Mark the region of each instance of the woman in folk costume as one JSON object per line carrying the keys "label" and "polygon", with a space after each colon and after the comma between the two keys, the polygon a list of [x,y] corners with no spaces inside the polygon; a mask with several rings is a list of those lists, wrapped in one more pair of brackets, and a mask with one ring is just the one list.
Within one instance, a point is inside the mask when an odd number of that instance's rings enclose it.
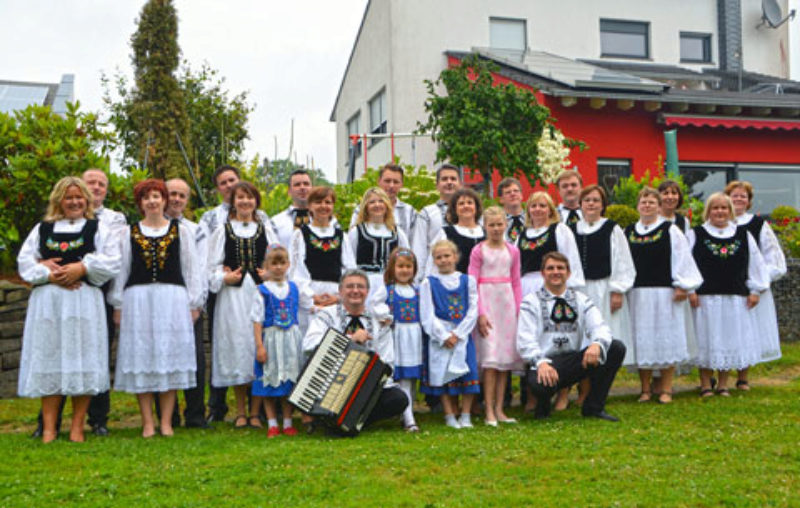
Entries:
{"label": "woman in folk costume", "polygon": [[633,288],[628,294],[628,302],[630,306],[632,335],[641,384],[640,402],[650,401],[652,397],[651,388],[652,370],[660,369],[662,380],[661,392],[657,398],[660,403],[672,402],[672,380],[676,366],[690,361],[695,355],[689,339],[689,325],[686,309],[688,292],[700,286],[702,278],[695,264],[685,237],[677,227],[659,215],[661,195],[654,189],[647,187],[639,193],[637,205],[640,217],[638,222],[626,228],[625,233],[635,265],[636,275]]}
{"label": "woman in folk costume", "polygon": [[[764,259],[768,266],[770,282],[774,282],[784,276],[787,271],[785,256],[779,242],[770,225],[761,217],[748,212],[752,206],[753,188],[749,182],[743,181],[732,181],[725,187],[725,192],[731,199],[737,224],[746,227],[755,240]],[[780,339],[775,304],[771,289],[767,288],[760,296],[759,304],[754,308],[758,325],[757,332],[754,338],[759,344],[761,348],[761,363],[781,358]],[[749,390],[748,375],[748,368],[739,370],[736,385],[739,390]]]}
{"label": "woman in folk costume", "polygon": [[[478,313],[478,295],[476,281],[473,277],[455,270],[459,254],[459,248],[450,240],[440,240],[433,244],[430,252],[437,269],[423,281],[420,290],[420,310],[422,326],[428,336],[427,360],[423,373],[422,393],[441,397],[447,426],[457,429],[471,427],[471,408],[476,394],[480,392],[479,375],[472,332],[476,324]],[[461,415],[457,420],[458,396],[462,396]]]}
{"label": "woman in folk costume", "polygon": [[[455,268],[462,273],[467,273],[471,251],[473,247],[485,239],[485,233],[483,228],[480,224],[480,219],[482,212],[482,206],[480,196],[470,188],[461,188],[452,195],[447,207],[446,217],[448,224],[444,226],[434,239],[434,244],[440,240],[448,240],[458,247],[459,258]],[[435,271],[436,265],[431,255],[427,258],[426,274],[430,274]]]}
{"label": "woman in folk costume", "polygon": [[492,206],[485,211],[483,219],[488,238],[473,249],[470,257],[469,274],[476,279],[478,286],[478,303],[479,313],[478,322],[479,336],[475,338],[478,346],[478,359],[482,374],[487,425],[496,426],[500,423],[516,423],[515,419],[508,417],[503,410],[508,374],[512,370],[521,371],[524,365],[516,349],[516,319],[521,300],[520,261],[519,250],[513,245],[505,241],[506,215],[500,207]]}
{"label": "woman in folk costume", "polygon": [[[614,221],[603,217],[608,201],[604,189],[597,185],[588,185],[581,191],[580,200],[582,219],[572,226],[578,248],[586,284],[583,292],[592,299],[600,311],[614,338],[626,345],[626,354],[622,365],[632,365],[635,361],[635,349],[631,336],[630,314],[626,294],[633,286],[637,274],[624,232]],[[578,402],[582,403],[588,393],[589,380],[585,379],[581,384]],[[560,409],[558,401],[554,409]]]}
{"label": "woman in folk costume", "polygon": [[684,205],[684,197],[680,186],[676,181],[667,179],[660,183],[657,189],[661,197],[660,216],[677,226],[680,231],[685,234],[691,229],[689,219],[676,211]]}
{"label": "woman in folk costume", "polygon": [[120,272],[113,282],[107,299],[114,308],[114,320],[120,327],[115,376],[115,389],[136,394],[142,419],[142,436],[148,438],[155,434],[153,411],[153,394],[158,393],[161,412],[160,433],[166,436],[172,435],[171,415],[175,405],[176,390],[192,388],[196,383],[196,359],[193,321],[199,317],[203,300],[203,285],[196,261],[195,241],[191,231],[177,220],[166,220],[164,213],[168,198],[166,186],[162,180],[146,179],[134,187],[134,198],[144,218],[128,228],[122,239],[122,263]]}
{"label": "woman in folk costume", "polygon": [[214,231],[209,245],[208,272],[210,291],[217,294],[214,321],[214,347],[212,351],[212,386],[217,387],[234,386],[237,409],[234,425],[237,429],[247,427],[248,423],[260,427],[257,415],[246,416],[246,400],[249,383],[253,380],[253,367],[255,356],[252,326],[249,319],[251,304],[258,294],[257,285],[261,283],[265,274],[262,265],[268,245],[275,243],[273,232],[259,221],[256,214],[260,207],[260,193],[250,182],[238,182],[231,191],[229,217],[223,226]]}
{"label": "woman in folk costume", "polygon": [[572,268],[572,273],[568,282],[569,287],[576,289],[582,288],[585,284],[584,277],[573,233],[568,226],[560,222],[559,214],[550,196],[545,192],[540,191],[532,193],[526,204],[526,228],[518,238],[517,243],[521,256],[522,294],[524,296],[539,289],[542,285],[541,266],[543,255],[552,251],[558,251],[565,255],[568,259]]}
{"label": "woman in folk costume", "polygon": [[726,194],[717,192],[711,195],[707,200],[704,212],[704,224],[693,228],[688,234],[688,241],[694,258],[703,277],[703,284],[690,297],[694,314],[698,345],[696,363],[700,369],[701,385],[701,397],[712,396],[711,379],[714,369],[719,371],[718,395],[729,396],[728,387],[729,370],[744,369],[761,361],[761,345],[755,338],[759,331],[755,308],[759,303],[759,295],[770,286],[769,267],[765,262],[755,240],[746,226],[738,226],[734,218],[734,210],[730,199]]}
{"label": "woman in folk costume", "polygon": [[84,422],[91,395],[109,390],[107,329],[104,318],[105,313],[101,286],[119,271],[120,263],[117,237],[97,220],[93,211],[91,195],[83,181],[76,177],[63,177],[53,188],[44,220],[33,228],[18,253],[19,275],[33,287],[28,303],[22,343],[18,387],[20,397],[41,397],[43,421],[42,441],[48,443],[57,438],[56,422],[63,397],[71,396],[73,407],[70,441],[84,442]]}

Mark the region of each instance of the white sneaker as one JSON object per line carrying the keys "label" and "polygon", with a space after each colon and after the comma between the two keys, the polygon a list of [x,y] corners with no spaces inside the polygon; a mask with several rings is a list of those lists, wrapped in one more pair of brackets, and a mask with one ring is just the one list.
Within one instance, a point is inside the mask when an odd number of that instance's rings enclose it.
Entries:
{"label": "white sneaker", "polygon": [[458,429],[462,428],[462,426],[459,422],[459,421],[454,418],[450,419],[445,419],[446,426],[456,429]]}
{"label": "white sneaker", "polygon": [[461,428],[473,428],[473,424],[472,424],[470,415],[466,414],[462,414],[460,418],[459,423]]}

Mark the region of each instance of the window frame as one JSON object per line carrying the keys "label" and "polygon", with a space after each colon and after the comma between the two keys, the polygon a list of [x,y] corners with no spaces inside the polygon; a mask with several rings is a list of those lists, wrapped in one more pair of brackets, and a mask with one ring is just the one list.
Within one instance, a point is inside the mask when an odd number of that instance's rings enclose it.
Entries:
{"label": "window frame", "polygon": [[[360,125],[361,111],[360,109],[348,118],[350,119],[345,122],[346,134],[346,142],[347,152],[349,155],[351,144],[350,139],[350,135],[355,134],[361,134],[360,129]],[[360,138],[356,146],[356,152],[355,157],[357,158],[361,157],[362,153],[362,141]],[[355,120],[356,122],[356,133],[351,132],[351,123]]]}
{"label": "window frame", "polygon": [[[641,60],[649,60],[651,56],[650,31],[650,21],[623,20],[618,19],[600,18],[600,57],[627,58]],[[644,44],[644,55],[625,53],[616,53],[604,51],[603,46],[603,33],[614,34],[625,34],[642,35]]]}
{"label": "window frame", "polygon": [[[489,16],[489,47],[492,49],[508,51],[515,51],[526,52],[528,47],[527,19],[523,18],[518,18],[495,16]],[[497,47],[492,45],[492,21],[505,22],[520,22],[522,26],[523,46],[521,49],[517,48],[509,48]]]}
{"label": "window frame", "polygon": [[[388,132],[388,121],[386,113],[386,108],[387,100],[385,87],[383,87],[368,101],[369,121],[369,134],[384,134]],[[377,126],[373,127],[373,104],[380,99],[381,122]],[[370,147],[381,141],[381,138],[372,138],[370,141]]]}
{"label": "window frame", "polygon": [[[632,176],[632,160],[624,158],[596,158],[596,170],[597,184],[601,186],[606,192],[609,197],[612,195],[613,187],[619,182],[619,178],[628,177]],[[601,176],[601,169],[604,168],[613,168],[617,169],[624,168],[628,171],[626,175],[616,175],[618,179],[614,186],[608,187]]]}
{"label": "window frame", "polygon": [[[679,42],[680,62],[685,63],[713,63],[712,46],[712,34],[708,33],[694,32],[687,32],[681,31],[679,34]],[[703,55],[702,59],[686,58],[683,54],[681,44],[684,39],[698,40],[702,41],[702,47]]]}

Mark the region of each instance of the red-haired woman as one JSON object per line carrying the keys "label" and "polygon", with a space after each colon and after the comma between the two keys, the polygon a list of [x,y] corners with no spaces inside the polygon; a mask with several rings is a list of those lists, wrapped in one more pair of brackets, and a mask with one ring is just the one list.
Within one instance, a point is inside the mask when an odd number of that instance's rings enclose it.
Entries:
{"label": "red-haired woman", "polygon": [[142,420],[142,436],[148,438],[155,434],[153,411],[153,393],[158,393],[161,412],[160,433],[168,437],[173,434],[171,418],[175,403],[176,390],[194,388],[196,369],[193,322],[199,316],[202,298],[201,272],[197,269],[194,237],[190,230],[175,220],[165,219],[164,211],[169,197],[163,180],[148,179],[138,183],[134,189],[134,197],[143,219],[129,227],[122,238],[122,266],[119,274],[114,280],[107,300],[114,308],[114,321],[120,328],[115,377],[115,389],[137,394]]}

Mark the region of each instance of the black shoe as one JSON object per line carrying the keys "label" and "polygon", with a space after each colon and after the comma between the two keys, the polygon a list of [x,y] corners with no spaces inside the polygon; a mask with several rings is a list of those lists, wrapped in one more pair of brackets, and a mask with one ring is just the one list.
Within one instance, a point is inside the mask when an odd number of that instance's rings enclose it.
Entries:
{"label": "black shoe", "polygon": [[212,428],[207,421],[203,420],[198,421],[200,422],[186,422],[185,425],[186,429],[187,428],[209,429]]}
{"label": "black shoe", "polygon": [[600,412],[592,414],[584,414],[583,417],[591,417],[600,419],[605,420],[611,422],[619,422],[619,418],[616,417],[606,412],[605,410],[601,410]]}
{"label": "black shoe", "polygon": [[210,413],[205,420],[206,424],[209,424],[217,422],[224,422],[224,416],[221,417],[212,413]]}
{"label": "black shoe", "polygon": [[43,433],[43,428],[40,424],[33,432],[30,437],[36,439],[38,439],[42,437]]}
{"label": "black shoe", "polygon": [[96,436],[101,437],[105,437],[109,435],[109,431],[106,425],[104,424],[97,424],[92,426],[92,433]]}

